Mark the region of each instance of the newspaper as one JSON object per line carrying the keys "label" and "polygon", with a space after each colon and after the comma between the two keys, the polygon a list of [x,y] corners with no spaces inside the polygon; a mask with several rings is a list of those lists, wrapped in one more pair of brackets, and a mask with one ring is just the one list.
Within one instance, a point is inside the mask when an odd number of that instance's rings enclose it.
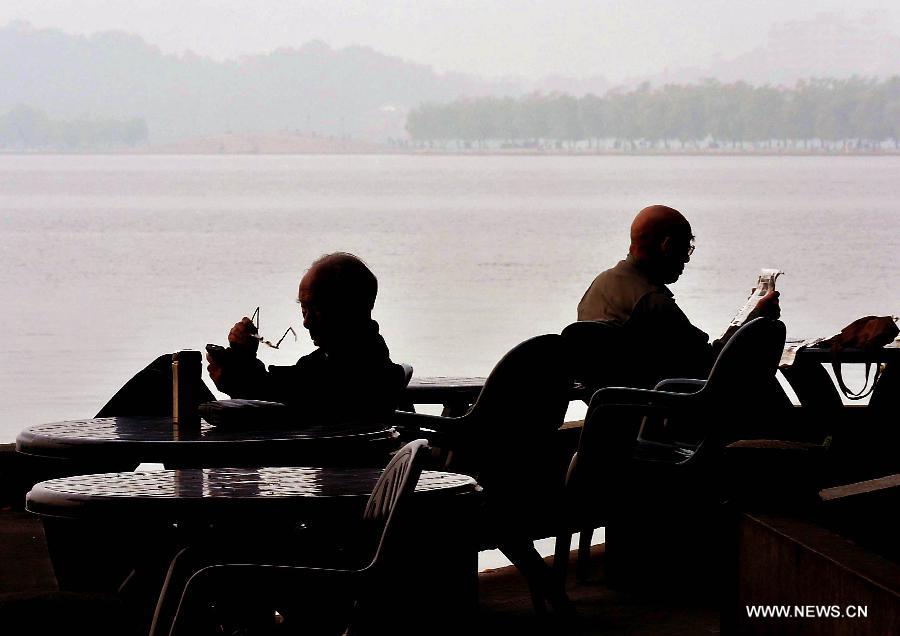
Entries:
{"label": "newspaper", "polygon": [[779,368],[784,368],[792,366],[794,363],[797,352],[803,348],[813,346],[827,339],[819,336],[818,338],[807,339],[800,341],[791,342],[786,345],[779,363]]}
{"label": "newspaper", "polygon": [[760,272],[756,285],[745,303],[739,310],[729,324],[722,336],[723,337],[728,333],[743,324],[754,309],[761,298],[771,291],[775,290],[775,284],[778,276],[784,273],[782,270],[770,268],[763,268]]}

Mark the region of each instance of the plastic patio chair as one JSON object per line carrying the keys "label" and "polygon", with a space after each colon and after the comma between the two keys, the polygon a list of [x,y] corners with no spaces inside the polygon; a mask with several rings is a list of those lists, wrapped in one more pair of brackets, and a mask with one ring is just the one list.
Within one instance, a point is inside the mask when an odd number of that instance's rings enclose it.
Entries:
{"label": "plastic patio chair", "polygon": [[[558,576],[565,581],[571,538],[570,528],[578,528],[584,537],[619,513],[623,504],[641,505],[631,500],[638,490],[636,481],[671,486],[673,480],[690,470],[707,489],[717,486],[715,474],[710,470],[728,442],[747,436],[760,417],[767,416],[763,409],[772,404],[783,405],[775,376],[785,339],[785,326],[779,321],[759,317],[741,327],[722,349],[706,381],[675,380],[658,385],[678,389],[674,391],[628,388],[602,388],[591,399],[576,453],[572,457],[566,480],[567,528],[558,532],[554,564]],[[646,436],[646,415],[658,422],[690,423],[691,431],[700,431],[700,438],[687,443],[676,443],[677,434],[663,442]],[[579,547],[577,577],[584,580],[590,545],[581,540]]]}
{"label": "plastic patio chair", "polygon": [[[160,595],[150,631],[152,636],[186,632],[182,628],[187,611],[198,604],[200,593],[212,586],[227,589],[231,599],[239,589],[238,599],[282,595],[287,589],[296,599],[312,595],[334,604],[335,597],[352,601],[347,617],[334,625],[339,633],[350,633],[360,615],[359,602],[385,586],[397,545],[396,536],[403,533],[402,522],[397,524],[398,513],[402,512],[415,488],[428,456],[427,440],[419,439],[409,443],[396,453],[379,478],[367,502],[360,527],[365,530],[376,529],[374,551],[360,562],[362,566],[350,568],[313,567],[268,561],[257,562],[249,560],[242,554],[237,561],[228,559],[227,554],[215,555],[197,554],[189,548],[182,550],[172,562]],[[363,538],[374,536],[365,532]]]}
{"label": "plastic patio chair", "polygon": [[550,334],[531,338],[516,346],[501,359],[490,373],[474,405],[464,416],[448,417],[398,412],[393,423],[410,434],[423,436],[446,453],[446,469],[472,475],[483,489],[485,499],[483,531],[479,539],[482,549],[499,547],[527,579],[536,611],[543,612],[545,599],[559,612],[568,613],[568,600],[533,545],[533,539],[555,535],[556,507],[561,500],[566,458],[556,454],[557,433],[564,420],[571,388],[564,342],[560,335]]}
{"label": "plastic patio chair", "polygon": [[604,321],[577,321],[566,326],[561,333],[567,347],[570,369],[574,381],[582,386],[582,400],[587,404],[596,390],[608,386],[633,386],[627,340],[625,333],[620,325]]}

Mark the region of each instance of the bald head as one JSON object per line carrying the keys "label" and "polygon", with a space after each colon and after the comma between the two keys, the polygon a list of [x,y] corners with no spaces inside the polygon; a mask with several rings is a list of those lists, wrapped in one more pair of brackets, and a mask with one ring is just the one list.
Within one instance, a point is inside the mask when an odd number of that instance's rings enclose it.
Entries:
{"label": "bald head", "polygon": [[342,312],[348,312],[352,314],[369,314],[373,308],[377,293],[377,279],[363,261],[354,255],[342,252],[325,255],[313,262],[303,279],[317,298],[320,305]]}
{"label": "bald head", "polygon": [[630,252],[635,255],[635,249],[639,253],[648,250],[653,250],[666,236],[691,237],[691,226],[680,212],[672,208],[661,205],[653,205],[643,209],[637,214],[632,223],[630,232],[631,240],[631,247]]}
{"label": "bald head", "polygon": [[684,264],[689,261],[692,232],[690,224],[680,212],[670,207],[661,205],[654,205],[642,209],[633,220],[630,232],[631,236],[630,255],[665,283],[673,282],[678,279],[684,268]]}
{"label": "bald head", "polygon": [[322,256],[314,262],[300,281],[299,296],[305,327],[317,345],[326,346],[335,339],[335,334],[359,329],[370,321],[377,293],[377,278],[360,258],[348,253],[339,252]]}

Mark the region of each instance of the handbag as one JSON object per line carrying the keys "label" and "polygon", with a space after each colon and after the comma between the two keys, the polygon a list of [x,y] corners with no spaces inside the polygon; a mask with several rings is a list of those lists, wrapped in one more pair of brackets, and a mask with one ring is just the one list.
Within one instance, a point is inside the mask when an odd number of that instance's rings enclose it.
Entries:
{"label": "handbag", "polygon": [[292,417],[293,413],[288,406],[282,403],[258,400],[242,399],[228,399],[206,402],[199,405],[198,410],[202,418],[210,424],[222,428],[250,428],[263,425],[268,427],[285,426],[296,424]]}
{"label": "handbag", "polygon": [[869,396],[873,391],[881,373],[881,365],[877,363],[875,374],[869,387],[869,380],[872,362],[866,362],[865,373],[865,382],[863,388],[856,393],[849,389],[844,382],[841,371],[841,364],[839,358],[841,351],[845,349],[858,349],[862,351],[875,351],[892,342],[900,332],[893,316],[865,316],[854,321],[842,329],[840,333],[821,343],[831,345],[832,359],[832,366],[838,385],[845,396],[851,400],[858,400]]}

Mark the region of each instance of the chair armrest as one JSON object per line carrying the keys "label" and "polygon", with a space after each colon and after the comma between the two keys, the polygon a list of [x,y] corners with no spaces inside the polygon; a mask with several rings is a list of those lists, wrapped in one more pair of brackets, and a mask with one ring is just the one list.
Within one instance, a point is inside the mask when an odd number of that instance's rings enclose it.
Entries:
{"label": "chair armrest", "polygon": [[[654,420],[665,421],[668,417],[694,415],[699,413],[704,405],[700,393],[680,393],[634,388],[605,388],[597,391],[592,398],[585,419],[585,426],[582,433],[582,441],[599,435],[605,440],[601,444],[614,448],[630,442],[641,441],[644,436],[644,427],[648,420],[646,416],[654,416]],[[632,430],[631,426],[620,426],[616,424],[631,421],[631,415],[639,425]],[[599,442],[591,442],[592,446]]]}
{"label": "chair armrest", "polygon": [[672,378],[661,380],[654,388],[654,390],[663,390],[671,392],[684,393],[694,393],[703,388],[706,384],[706,380],[702,379],[680,378]]}
{"label": "chair armrest", "polygon": [[402,435],[409,434],[415,436],[427,438],[432,445],[441,446],[440,442],[449,440],[460,428],[463,417],[448,417],[401,411],[395,411],[390,423],[400,431]]}
{"label": "chair armrest", "polygon": [[696,404],[699,397],[698,393],[682,393],[649,389],[611,387],[609,388],[602,388],[595,392],[590,401],[589,411],[603,407],[613,407],[624,408],[630,411],[636,411],[644,408],[652,411],[669,408],[686,408]]}

